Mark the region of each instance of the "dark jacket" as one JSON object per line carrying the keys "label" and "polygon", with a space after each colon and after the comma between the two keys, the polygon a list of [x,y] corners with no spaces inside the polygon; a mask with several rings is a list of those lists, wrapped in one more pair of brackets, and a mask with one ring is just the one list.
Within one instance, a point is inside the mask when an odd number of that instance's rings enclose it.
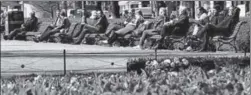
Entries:
{"label": "dark jacket", "polygon": [[[218,24],[217,23],[217,27],[223,28],[227,30],[225,31],[234,32],[232,30],[234,29],[235,25],[239,22],[239,18],[240,10],[238,7],[234,7],[236,8],[233,8],[233,14],[230,16],[225,17],[225,19]],[[231,34],[230,32],[229,34]]]}
{"label": "dark jacket", "polygon": [[61,23],[58,27],[57,25],[58,29],[66,29],[70,28],[71,23],[69,19],[66,17],[64,19],[63,17],[62,25]]}
{"label": "dark jacket", "polygon": [[172,33],[176,34],[177,35],[182,35],[187,33],[189,29],[190,25],[189,24],[189,17],[187,15],[183,14],[181,14],[178,19],[179,20],[174,21],[174,23],[170,26],[174,26],[175,27]]}
{"label": "dark jacket", "polygon": [[161,31],[163,28],[164,23],[169,19],[165,16],[158,16],[153,22],[153,28],[157,31]]}
{"label": "dark jacket", "polygon": [[109,23],[105,15],[103,15],[98,21],[95,26],[96,26],[97,29],[99,33],[105,33],[106,30],[109,24]]}
{"label": "dark jacket", "polygon": [[209,23],[213,25],[215,25],[219,24],[219,23],[222,18],[218,15],[214,15],[209,18]]}
{"label": "dark jacket", "polygon": [[28,18],[27,21],[22,25],[24,26],[26,31],[31,31],[35,29],[38,22],[38,21],[37,17],[30,17],[32,18]]}

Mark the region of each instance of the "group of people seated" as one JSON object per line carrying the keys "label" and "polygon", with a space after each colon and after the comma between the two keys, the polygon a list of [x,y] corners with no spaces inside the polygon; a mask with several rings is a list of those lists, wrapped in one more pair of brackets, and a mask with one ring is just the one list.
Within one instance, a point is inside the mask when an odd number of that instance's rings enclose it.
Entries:
{"label": "group of people seated", "polygon": [[[191,39],[196,40],[202,42],[200,51],[207,51],[208,44],[210,39],[215,36],[219,35],[224,36],[229,36],[233,29],[239,20],[239,15],[240,9],[236,7],[232,6],[225,10],[220,11],[220,5],[215,5],[212,11],[207,10],[202,7],[198,8],[199,12],[197,15],[197,18],[194,19],[189,17],[187,8],[179,8],[179,14],[177,17],[174,15],[167,16],[167,10],[163,7],[159,8],[159,12],[157,17],[151,22],[144,19],[143,16],[142,11],[138,10],[135,11],[134,16],[128,16],[124,23],[120,24],[111,22],[109,23],[106,17],[101,10],[96,10],[92,11],[90,17],[83,17],[81,23],[79,24],[80,30],[75,31],[72,33],[71,31],[67,32],[71,26],[71,23],[64,11],[60,12],[55,24],[48,26],[45,32],[34,38],[34,42],[39,42],[48,40],[50,36],[56,33],[60,33],[66,32],[73,40],[73,44],[80,44],[84,40],[87,33],[102,33],[106,35],[107,39],[101,42],[111,45],[120,37],[124,37],[126,35],[135,36],[140,38],[139,44],[135,48],[145,49],[144,44],[146,39],[154,35],[160,35],[161,37],[157,42],[156,48],[161,48],[165,39],[171,35],[175,35],[182,36],[187,35],[191,24],[195,25],[191,34],[192,35]],[[26,20],[28,21],[19,29],[16,29],[9,34],[6,39],[12,39],[18,31],[25,31],[33,27],[34,23],[37,23],[37,18],[35,17],[35,13],[31,13],[31,19]]]}

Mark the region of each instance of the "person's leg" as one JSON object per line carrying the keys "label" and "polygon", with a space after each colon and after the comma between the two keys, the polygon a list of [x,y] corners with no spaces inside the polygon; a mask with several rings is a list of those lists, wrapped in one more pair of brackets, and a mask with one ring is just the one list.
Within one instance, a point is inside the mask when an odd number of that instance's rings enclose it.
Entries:
{"label": "person's leg", "polygon": [[119,31],[115,31],[116,34],[123,36],[130,32],[132,32],[135,28],[135,27],[131,25],[127,25],[127,26],[123,28],[118,30]]}
{"label": "person's leg", "polygon": [[54,30],[50,30],[43,33],[42,34],[38,39],[40,41],[44,41],[48,39],[49,39],[50,35],[52,35],[60,31],[60,29],[52,29]]}
{"label": "person's leg", "polygon": [[149,36],[156,35],[158,35],[158,32],[153,29],[149,29],[151,30],[145,30],[142,35],[140,39],[139,46],[142,47],[143,47],[145,39]]}
{"label": "person's leg", "polygon": [[122,25],[114,24],[109,24],[109,25],[105,33],[108,37],[110,35],[112,31],[116,31],[124,27],[120,26]]}
{"label": "person's leg", "polygon": [[156,47],[154,48],[162,48],[162,44],[163,44],[166,36],[170,35],[174,27],[169,25],[165,25],[165,27],[164,25],[160,33],[161,37],[157,43]]}
{"label": "person's leg", "polygon": [[12,31],[10,33],[7,37],[9,40],[12,40],[14,37],[15,36],[20,32],[23,30],[20,28],[17,29],[15,29]]}
{"label": "person's leg", "polygon": [[214,25],[208,24],[203,28],[201,28],[203,29],[199,31],[196,36],[198,38],[202,41],[202,42],[200,47],[202,48],[198,51],[206,51],[207,49],[208,44],[209,40],[209,38],[215,34],[216,27]]}
{"label": "person's leg", "polygon": [[76,44],[80,44],[84,38],[86,33],[89,31],[87,29],[83,29],[78,36],[79,37],[74,38],[74,42],[72,43]]}
{"label": "person's leg", "polygon": [[107,41],[109,45],[110,43],[110,45],[115,41],[117,40],[117,36],[118,36],[113,30],[109,36],[109,37]]}

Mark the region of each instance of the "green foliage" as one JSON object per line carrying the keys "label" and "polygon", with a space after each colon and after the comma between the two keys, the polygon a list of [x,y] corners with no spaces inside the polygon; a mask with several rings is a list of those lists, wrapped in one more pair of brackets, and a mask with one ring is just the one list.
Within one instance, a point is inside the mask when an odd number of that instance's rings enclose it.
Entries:
{"label": "green foliage", "polygon": [[249,22],[245,24],[241,26],[240,25],[240,30],[238,35],[237,36],[236,41],[238,49],[238,50],[247,53],[245,52],[250,52],[250,22]]}

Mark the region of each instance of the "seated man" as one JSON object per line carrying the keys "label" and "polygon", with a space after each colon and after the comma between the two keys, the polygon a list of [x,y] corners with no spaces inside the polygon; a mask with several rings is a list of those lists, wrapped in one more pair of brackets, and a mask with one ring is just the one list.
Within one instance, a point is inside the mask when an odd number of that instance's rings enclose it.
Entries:
{"label": "seated man", "polygon": [[76,44],[80,44],[84,38],[86,33],[104,33],[108,24],[108,22],[105,16],[105,15],[102,14],[100,10],[98,11],[95,10],[91,12],[91,16],[85,20],[82,20],[82,27],[81,31],[78,32],[80,33],[74,33],[79,35],[74,35],[73,40],[75,45]]}
{"label": "seated man", "polygon": [[161,31],[164,24],[167,19],[166,14],[166,9],[164,8],[160,8],[159,11],[159,16],[155,19],[153,23],[154,25],[153,24],[153,29],[150,29],[143,31],[143,33],[140,39],[139,45],[134,48],[139,48],[143,49],[144,42],[147,37],[160,34],[160,30]]}
{"label": "seated man", "polygon": [[35,43],[36,42],[47,41],[51,35],[54,35],[55,33],[64,32],[62,31],[67,31],[69,28],[71,24],[71,23],[67,17],[66,13],[63,11],[62,13],[61,11],[59,18],[57,19],[59,20],[55,22],[57,23],[56,26],[53,26],[49,27],[53,29],[51,30],[49,30],[42,33],[41,36],[34,38]]}
{"label": "seated man", "polygon": [[200,30],[196,36],[197,37],[199,41],[203,40],[202,47],[199,51],[207,51],[208,45],[207,47],[210,38],[211,38],[218,35],[221,36],[228,36],[232,34],[234,27],[238,22],[239,21],[239,17],[240,9],[236,7],[232,7],[232,9],[230,6],[229,11],[229,16],[225,17],[225,19],[218,24],[216,25],[212,24],[208,24],[201,30]]}
{"label": "seated man", "polygon": [[182,8],[180,12],[179,11],[179,16],[178,18],[171,21],[165,23],[161,32],[161,38],[158,43],[156,47],[154,48],[162,48],[161,44],[165,43],[164,42],[165,37],[171,35],[183,36],[186,35],[186,34],[189,29],[189,19],[188,15],[187,10],[186,8]]}
{"label": "seated man", "polygon": [[21,28],[15,29],[14,30],[10,32],[10,34],[5,36],[4,38],[7,40],[12,40],[16,35],[17,37],[17,34],[23,31],[25,32],[26,31],[33,31],[35,28],[38,22],[38,20],[36,16],[35,17],[35,12],[31,12],[30,15],[31,16],[25,23],[21,25]]}
{"label": "seated man", "polygon": [[138,28],[139,25],[144,22],[144,20],[142,12],[139,10],[137,11],[136,11],[135,15],[135,19],[132,19],[128,24],[127,23],[125,27],[120,29],[116,31],[111,33],[107,41],[103,41],[106,43],[106,42],[110,45],[115,41],[117,40],[118,36],[124,36],[129,33]]}
{"label": "seated man", "polygon": [[111,36],[111,32],[112,34],[113,32],[123,28],[124,27],[132,20],[135,19],[134,13],[135,15],[135,10],[134,9],[130,10],[133,12],[129,14],[128,12],[128,16],[125,17],[125,21],[122,23],[115,22],[111,22],[107,28],[106,32],[105,33],[106,36],[110,37]]}

